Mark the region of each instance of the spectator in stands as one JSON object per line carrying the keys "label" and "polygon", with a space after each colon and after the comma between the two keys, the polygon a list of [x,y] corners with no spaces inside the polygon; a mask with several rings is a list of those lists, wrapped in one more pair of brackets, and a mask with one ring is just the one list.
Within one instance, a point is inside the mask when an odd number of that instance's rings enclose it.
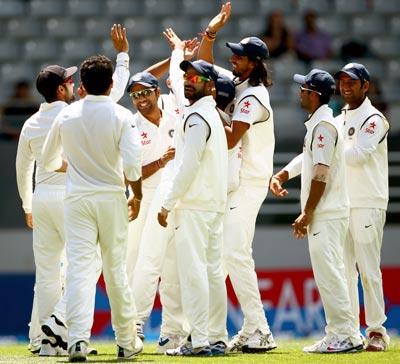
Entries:
{"label": "spectator in stands", "polygon": [[376,108],[381,112],[385,114],[389,113],[388,112],[388,105],[386,101],[384,100],[384,96],[378,79],[376,78],[371,78],[369,84],[368,96],[371,101],[372,105]]}
{"label": "spectator in stands", "polygon": [[317,25],[317,16],[315,12],[310,10],[304,14],[304,28],[297,33],[295,37],[295,49],[299,59],[307,63],[309,63],[314,60],[321,59],[326,59],[332,57],[333,53],[331,43],[331,37],[325,32],[319,29]]}
{"label": "spectator in stands", "polygon": [[290,30],[286,27],[283,16],[282,11],[276,10],[269,14],[266,18],[266,25],[265,30],[261,36],[261,37],[268,46],[269,52],[271,58],[276,58],[281,56],[293,49],[293,37]]}
{"label": "spectator in stands", "polygon": [[0,112],[1,116],[1,137],[8,139],[18,139],[22,127],[24,122],[27,118],[38,110],[39,104],[37,100],[32,96],[29,81],[21,80],[15,83],[13,95],[11,97],[5,104]]}

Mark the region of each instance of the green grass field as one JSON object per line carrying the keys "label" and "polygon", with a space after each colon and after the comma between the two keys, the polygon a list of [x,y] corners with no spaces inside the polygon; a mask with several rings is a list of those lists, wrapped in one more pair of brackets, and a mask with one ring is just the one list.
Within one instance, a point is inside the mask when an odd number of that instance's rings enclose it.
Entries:
{"label": "green grass field", "polygon": [[[169,357],[155,354],[155,344],[146,344],[144,352],[133,361],[139,363],[246,363],[266,363],[270,364],[279,363],[335,363],[352,364],[358,363],[363,364],[400,363],[400,338],[392,339],[391,347],[388,351],[381,353],[369,353],[365,352],[352,354],[306,354],[301,351],[303,346],[312,342],[309,340],[279,340],[277,349],[268,353],[262,354],[251,354],[233,355],[221,357],[197,358],[183,358]],[[28,353],[26,345],[20,344],[18,345],[6,345],[0,346],[0,363],[21,363],[26,364],[49,363],[65,363],[69,360],[65,357],[41,358]],[[89,362],[94,363],[113,363],[118,362],[115,355],[115,344],[108,342],[95,342],[91,344],[98,349],[99,355],[90,357]]]}

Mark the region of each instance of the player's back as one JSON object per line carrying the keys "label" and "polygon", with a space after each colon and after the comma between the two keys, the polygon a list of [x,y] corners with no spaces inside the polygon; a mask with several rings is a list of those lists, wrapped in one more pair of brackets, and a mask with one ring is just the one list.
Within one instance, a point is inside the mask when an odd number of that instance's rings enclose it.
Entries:
{"label": "player's back", "polygon": [[[136,134],[131,125],[133,116],[131,112],[123,107],[113,102],[111,98],[107,96],[88,95],[85,99],[77,102],[63,110],[58,119],[61,124],[60,131],[64,152],[68,162],[67,179],[67,195],[83,194],[102,192],[124,191],[123,167],[121,155],[127,154],[133,155],[137,152],[134,146]],[[132,148],[129,147],[128,139],[132,138]],[[124,157],[124,166],[126,161]]]}

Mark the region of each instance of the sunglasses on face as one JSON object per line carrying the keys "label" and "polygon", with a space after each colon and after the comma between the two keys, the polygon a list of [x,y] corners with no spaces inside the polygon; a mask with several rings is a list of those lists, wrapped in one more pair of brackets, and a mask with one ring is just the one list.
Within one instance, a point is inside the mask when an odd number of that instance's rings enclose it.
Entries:
{"label": "sunglasses on face", "polygon": [[148,88],[140,91],[132,92],[128,95],[134,99],[138,99],[142,96],[147,97],[151,95],[151,93],[156,89],[152,88]]}
{"label": "sunglasses on face", "polygon": [[204,76],[200,75],[189,75],[185,73],[183,76],[184,80],[186,80],[193,83],[207,82],[211,80],[210,79]]}
{"label": "sunglasses on face", "polygon": [[310,92],[314,92],[321,96],[322,94],[322,93],[315,90],[314,90],[300,86],[300,88],[301,92],[306,91]]}

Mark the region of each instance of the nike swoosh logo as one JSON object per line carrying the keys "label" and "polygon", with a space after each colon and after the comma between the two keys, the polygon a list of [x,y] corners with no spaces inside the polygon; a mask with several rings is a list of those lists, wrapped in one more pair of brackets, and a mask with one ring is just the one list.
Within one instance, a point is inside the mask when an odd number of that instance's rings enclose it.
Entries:
{"label": "nike swoosh logo", "polygon": [[194,126],[199,124],[189,124],[189,128],[192,128],[190,127]]}
{"label": "nike swoosh logo", "polygon": [[368,228],[372,226],[372,224],[368,225],[365,225],[365,228]]}
{"label": "nike swoosh logo", "polygon": [[[175,228],[176,231],[180,226],[180,225],[176,227]],[[167,340],[169,340],[168,338]]]}
{"label": "nike swoosh logo", "polygon": [[230,210],[236,209],[237,207],[238,206],[234,207],[230,207]]}
{"label": "nike swoosh logo", "polygon": [[135,125],[131,125],[132,128],[135,128]]}
{"label": "nike swoosh logo", "polygon": [[319,232],[315,233],[313,233],[313,236],[315,236],[321,233]]}
{"label": "nike swoosh logo", "polygon": [[163,340],[160,338],[159,343],[158,342],[159,346],[163,346],[167,344],[169,342],[169,338],[167,338]]}

